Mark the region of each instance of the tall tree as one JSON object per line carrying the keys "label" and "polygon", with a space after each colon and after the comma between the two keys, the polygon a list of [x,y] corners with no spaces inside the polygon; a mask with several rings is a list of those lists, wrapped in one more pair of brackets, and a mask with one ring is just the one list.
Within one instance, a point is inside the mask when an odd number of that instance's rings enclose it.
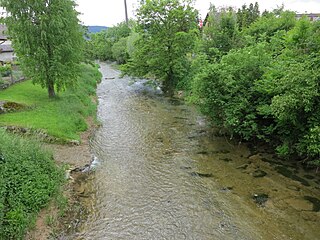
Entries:
{"label": "tall tree", "polygon": [[237,20],[239,27],[241,30],[246,28],[248,27],[260,17],[259,5],[258,2],[255,2],[255,4],[251,3],[250,3],[248,8],[246,4],[243,5],[241,9],[238,9],[237,14]]}
{"label": "tall tree", "polygon": [[84,40],[83,37],[83,31],[79,23],[78,14],[75,10],[75,2],[71,0],[0,0],[0,6],[5,8],[9,15],[5,20],[13,43],[13,46],[26,76],[31,78],[34,83],[40,84],[43,88],[47,88],[49,97],[55,97],[55,90],[59,91],[65,89],[66,87],[75,85],[79,71],[79,64],[82,59],[82,52]]}
{"label": "tall tree", "polygon": [[150,75],[162,81],[163,85],[163,91],[169,95],[172,95],[174,89],[179,82],[183,78],[187,75],[188,57],[188,53],[191,53],[196,41],[197,25],[197,13],[192,6],[193,0],[182,1],[180,0],[148,0],[140,2],[141,6],[138,10],[138,27],[137,31],[141,34],[141,38],[136,44],[136,50],[129,64],[127,64],[124,70],[128,74],[141,76]]}
{"label": "tall tree", "polygon": [[203,44],[205,49],[205,53],[208,55],[209,59],[216,59],[218,56],[226,54],[229,51],[237,46],[239,39],[239,32],[237,22],[237,17],[234,9],[230,8],[223,8],[217,9],[212,5],[209,12],[206,25],[203,30],[203,35],[204,39]]}

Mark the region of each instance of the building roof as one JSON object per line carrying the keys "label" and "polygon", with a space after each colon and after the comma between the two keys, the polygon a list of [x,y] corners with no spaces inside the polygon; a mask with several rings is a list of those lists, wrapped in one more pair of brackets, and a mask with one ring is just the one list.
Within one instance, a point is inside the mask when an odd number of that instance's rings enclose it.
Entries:
{"label": "building roof", "polygon": [[8,38],[6,34],[7,30],[7,27],[5,25],[1,24],[0,25],[0,40],[7,40]]}
{"label": "building roof", "polygon": [[318,17],[320,16],[320,13],[299,13],[295,15],[298,16],[302,16],[300,17],[304,16],[313,17],[311,16]]}
{"label": "building roof", "polygon": [[311,21],[315,21],[320,20],[320,13],[299,13],[301,14],[296,14],[296,18],[300,19],[301,18],[305,16],[311,20]]}
{"label": "building roof", "polygon": [[13,52],[13,49],[11,45],[0,45],[0,53],[7,52]]}

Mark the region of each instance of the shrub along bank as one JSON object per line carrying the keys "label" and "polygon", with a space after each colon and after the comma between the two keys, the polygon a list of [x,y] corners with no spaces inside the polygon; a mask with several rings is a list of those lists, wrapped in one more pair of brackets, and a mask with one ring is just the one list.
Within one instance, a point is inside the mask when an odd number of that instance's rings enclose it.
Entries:
{"label": "shrub along bank", "polygon": [[25,139],[7,134],[2,129],[0,132],[0,239],[23,239],[27,228],[33,224],[40,209],[46,206],[50,199],[54,194],[58,193],[59,187],[63,182],[63,171],[56,166],[50,153],[42,150],[38,143],[29,139]]}
{"label": "shrub along bank", "polygon": [[[0,129],[0,239],[23,239],[27,230],[34,225],[36,217],[40,210],[46,206],[52,197],[60,194],[60,188],[64,181],[64,174],[62,169],[56,166],[51,153],[42,149],[41,144],[37,141],[29,138],[25,138],[6,133],[4,129]],[[73,139],[79,140],[81,131],[87,130],[86,118],[90,116],[94,117],[96,114],[96,105],[93,100],[95,96],[95,90],[97,82],[102,78],[96,66],[87,65],[83,65],[81,78],[79,79],[77,87],[62,93],[55,99],[48,99],[47,92],[39,87],[34,85],[29,81],[18,84],[0,92],[0,100],[17,103],[19,107],[17,111],[3,114],[0,114],[0,125],[5,126],[15,126],[37,130],[40,129],[61,142],[66,142]]]}

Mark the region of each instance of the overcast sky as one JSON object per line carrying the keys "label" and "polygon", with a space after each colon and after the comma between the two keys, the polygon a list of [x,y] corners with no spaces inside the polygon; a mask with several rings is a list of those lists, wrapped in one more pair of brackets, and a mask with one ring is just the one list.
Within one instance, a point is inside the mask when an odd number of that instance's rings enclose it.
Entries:
{"label": "overcast sky", "polygon": [[[120,22],[124,21],[125,17],[124,8],[124,0],[76,0],[78,5],[77,10],[81,13],[80,20],[86,25],[92,25],[111,26],[115,25]],[[261,12],[265,9],[271,10],[279,6],[283,3],[286,9],[289,9],[301,13],[307,12],[312,13],[320,13],[320,0],[258,0]],[[196,7],[199,11],[203,19],[204,18],[210,5],[210,2],[214,4],[216,7],[223,6],[229,6],[240,7],[244,4],[248,5],[252,2],[253,3],[257,1],[241,0],[196,0]],[[129,17],[134,18],[134,12],[137,7],[138,0],[127,0],[128,10]]]}

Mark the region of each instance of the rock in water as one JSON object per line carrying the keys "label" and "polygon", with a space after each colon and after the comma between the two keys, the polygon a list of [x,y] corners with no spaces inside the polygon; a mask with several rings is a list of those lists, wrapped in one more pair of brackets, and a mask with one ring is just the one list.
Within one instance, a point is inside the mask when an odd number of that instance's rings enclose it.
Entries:
{"label": "rock in water", "polygon": [[264,207],[266,202],[267,202],[269,198],[268,194],[264,194],[265,193],[261,194],[254,194],[253,197],[252,197],[255,202],[258,206]]}
{"label": "rock in water", "polygon": [[267,174],[265,171],[261,170],[257,170],[253,172],[252,176],[256,178],[260,178],[266,176]]}

